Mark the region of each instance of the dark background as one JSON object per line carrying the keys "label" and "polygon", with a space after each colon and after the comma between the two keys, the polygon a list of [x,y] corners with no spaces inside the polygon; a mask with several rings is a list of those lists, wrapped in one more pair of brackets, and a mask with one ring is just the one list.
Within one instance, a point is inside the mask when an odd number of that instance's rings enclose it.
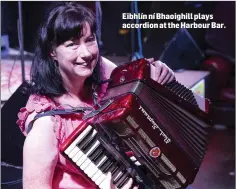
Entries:
{"label": "dark background", "polygon": [[[157,12],[168,14],[179,13],[192,13],[213,14],[215,22],[216,21],[225,23],[227,29],[188,29],[195,41],[203,51],[209,47],[214,48],[228,56],[234,57],[235,47],[235,2],[216,2],[212,1],[208,2],[157,2],[142,2],[138,2],[139,12],[147,14]],[[107,53],[118,55],[130,55],[131,51],[130,31],[125,35],[118,34],[123,22],[121,16],[123,12],[131,12],[131,2],[107,2],[101,2],[102,12],[102,40]],[[34,52],[34,44],[38,30],[47,12],[54,6],[62,2],[45,2],[37,1],[35,2],[22,2],[24,41],[25,51]],[[165,45],[174,35],[177,29],[142,29],[142,38],[148,37],[148,40],[143,45],[144,56],[154,56],[159,57],[165,46]],[[10,46],[13,48],[19,48],[17,28],[18,10],[18,6],[17,2],[3,2],[0,3],[2,7],[1,16],[1,30],[2,34],[9,34]],[[80,2],[83,4],[93,9],[94,9],[94,2]]]}

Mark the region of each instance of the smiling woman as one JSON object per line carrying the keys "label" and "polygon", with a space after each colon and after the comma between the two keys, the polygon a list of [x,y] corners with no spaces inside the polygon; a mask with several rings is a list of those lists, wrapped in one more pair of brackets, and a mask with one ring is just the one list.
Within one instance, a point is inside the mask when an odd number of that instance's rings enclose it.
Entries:
{"label": "smiling woman", "polygon": [[[89,107],[90,109],[94,106],[92,97],[95,89],[98,95],[98,102],[105,94],[107,85],[100,82],[109,79],[112,71],[117,65],[102,57],[99,54],[97,39],[95,34],[97,29],[94,14],[88,9],[75,2],[72,3],[63,3],[52,10],[46,20],[41,29],[35,54],[31,69],[31,77],[28,90],[31,94],[25,107],[22,107],[18,115],[19,118],[17,122],[21,130],[26,136],[23,155],[23,185],[24,189],[32,189],[39,188],[50,189],[65,188],[70,189],[74,188],[87,189],[91,189],[96,188],[94,184],[87,180],[81,172],[74,168],[72,164],[68,161],[58,152],[61,145],[72,132],[79,126],[82,121],[81,114],[45,116],[38,119],[32,123],[32,121],[37,114],[51,110],[79,107]],[[174,79],[174,73],[164,64],[151,58],[149,61],[154,80],[162,84],[169,82]],[[116,188],[112,182],[111,174],[108,174],[104,179],[105,188],[110,189]],[[131,178],[123,187],[123,189],[133,188]]]}
{"label": "smiling woman", "polygon": [[[71,90],[71,87],[77,89],[81,86],[76,87],[75,85],[84,84],[86,78],[91,76],[98,61],[99,54],[97,42],[95,35],[92,32],[88,23],[86,22],[80,36],[69,39],[52,50],[51,55],[54,60],[56,64],[63,79],[63,83],[66,84],[67,90]],[[70,87],[71,81],[78,81],[79,78],[81,82],[76,82],[71,86]],[[79,91],[76,93],[79,94]]]}
{"label": "smiling woman", "polygon": [[[97,64],[98,60],[98,49],[96,37],[95,38],[96,26],[95,19],[93,13],[86,8],[78,4],[74,3],[74,5],[67,4],[66,8],[62,6],[59,6],[53,10],[51,12],[48,19],[43,26],[39,40],[39,45],[36,51],[36,55],[32,67],[32,82],[35,83],[33,89],[43,95],[55,96],[59,96],[68,90],[63,84],[64,80],[68,80],[71,76],[74,80],[75,74],[72,70],[73,66],[76,63],[91,61],[90,64],[94,66],[93,69],[97,65],[96,70],[99,70],[100,64]],[[99,71],[97,71],[87,80],[95,82],[100,81]],[[47,69],[41,70],[43,65]],[[54,75],[54,80],[50,79],[52,75]],[[37,79],[37,82],[33,81]],[[42,82],[47,80],[47,82]]]}

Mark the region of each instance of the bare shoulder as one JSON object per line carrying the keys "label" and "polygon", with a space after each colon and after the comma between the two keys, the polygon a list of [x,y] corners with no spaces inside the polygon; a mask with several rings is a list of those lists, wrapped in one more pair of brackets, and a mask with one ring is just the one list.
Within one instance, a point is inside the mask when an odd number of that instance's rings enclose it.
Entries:
{"label": "bare shoulder", "polygon": [[106,78],[110,78],[111,73],[117,66],[116,64],[109,60],[104,57],[101,57],[102,62],[101,60],[102,67],[104,68],[104,73]]}
{"label": "bare shoulder", "polygon": [[34,128],[38,128],[38,127],[42,128],[42,126],[46,129],[51,129],[54,124],[53,120],[53,116],[44,116],[40,118],[35,121],[33,125]]}
{"label": "bare shoulder", "polygon": [[[33,128],[37,128],[33,130],[48,129],[50,129],[53,125],[52,116],[45,116],[43,117],[42,117],[38,119],[35,122],[34,120],[33,127]],[[25,126],[26,130],[27,130],[30,123],[34,118],[37,114],[34,110],[28,117],[25,123]],[[40,125],[45,125],[42,127],[40,127]]]}
{"label": "bare shoulder", "polygon": [[26,139],[24,145],[24,154],[30,154],[30,157],[34,159],[44,154],[48,154],[48,157],[54,159],[57,154],[57,150],[58,142],[54,129],[54,124],[52,116],[45,116],[38,119],[33,123],[33,127],[32,128],[26,137]]}

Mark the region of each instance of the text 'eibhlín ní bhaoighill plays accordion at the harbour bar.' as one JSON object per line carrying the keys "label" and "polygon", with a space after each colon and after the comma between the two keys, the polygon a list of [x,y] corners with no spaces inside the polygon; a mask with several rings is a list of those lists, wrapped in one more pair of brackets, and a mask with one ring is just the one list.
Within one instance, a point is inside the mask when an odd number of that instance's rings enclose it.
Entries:
{"label": "text 'eibhl\u00edn n\u00ed bhaoighill plays accordion at the harbour bar.'", "polygon": [[171,14],[157,13],[148,14],[140,13],[123,13],[122,15],[122,19],[138,19],[143,20],[147,19],[164,20],[178,20],[176,21],[185,20],[195,20],[193,21],[200,20],[204,20],[206,21],[214,19],[212,14],[206,14],[196,13],[198,14],[190,13],[181,13],[179,14],[175,13]]}

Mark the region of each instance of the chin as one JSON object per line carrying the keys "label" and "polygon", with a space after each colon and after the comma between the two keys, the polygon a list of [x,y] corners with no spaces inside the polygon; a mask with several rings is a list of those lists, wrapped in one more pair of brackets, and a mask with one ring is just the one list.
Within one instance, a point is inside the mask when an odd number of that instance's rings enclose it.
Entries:
{"label": "chin", "polygon": [[91,76],[93,72],[92,70],[83,70],[85,71],[81,71],[78,73],[76,74],[79,75],[81,77],[86,77],[87,78]]}

